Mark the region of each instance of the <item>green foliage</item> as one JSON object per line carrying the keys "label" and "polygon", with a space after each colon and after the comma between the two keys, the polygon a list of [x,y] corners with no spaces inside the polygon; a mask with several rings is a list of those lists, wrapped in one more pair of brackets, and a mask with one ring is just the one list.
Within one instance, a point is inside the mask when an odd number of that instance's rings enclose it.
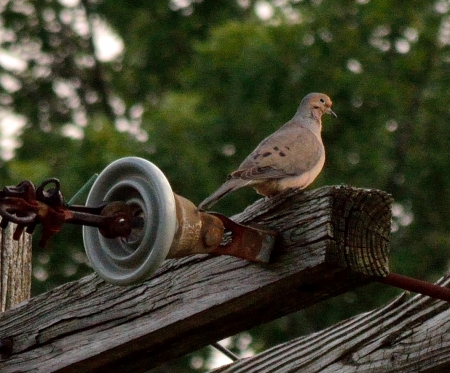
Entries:
{"label": "green foliage", "polygon": [[[326,166],[314,186],[343,183],[361,187],[379,188],[392,193],[396,201],[394,208],[391,267],[393,271],[433,281],[447,270],[449,261],[450,199],[444,194],[450,187],[449,129],[450,35],[449,7],[447,2],[418,0],[406,2],[329,0],[316,1],[132,1],[83,1],[70,8],[55,0],[45,2],[10,0],[1,5],[0,24],[4,31],[0,41],[0,54],[13,54],[26,62],[26,68],[10,68],[0,59],[0,109],[23,115],[27,120],[15,158],[3,161],[0,176],[3,185],[15,184],[24,179],[30,179],[37,183],[53,175],[61,179],[64,195],[69,198],[96,172],[120,157],[131,155],[147,158],[160,167],[167,176],[176,192],[198,203],[223,182],[225,178],[262,139],[292,117],[302,96],[313,91],[326,92],[333,100],[338,119],[325,118],[323,134],[327,155]],[[374,284],[251,331],[251,348],[257,352],[292,337],[319,329],[358,312],[380,305],[397,291]],[[35,294],[90,272],[83,250],[79,228],[65,227],[45,250],[34,249]],[[123,41],[124,51],[110,61],[100,62],[93,49],[91,30],[99,21],[106,23]],[[253,192],[241,190],[216,206],[228,215],[238,212],[257,198]],[[195,354],[195,365],[201,372],[212,351],[205,349]],[[190,372],[189,358],[184,358],[165,369]],[[235,336],[230,342],[233,350],[239,354],[242,336]],[[264,4],[272,10],[272,16],[256,15]]]}

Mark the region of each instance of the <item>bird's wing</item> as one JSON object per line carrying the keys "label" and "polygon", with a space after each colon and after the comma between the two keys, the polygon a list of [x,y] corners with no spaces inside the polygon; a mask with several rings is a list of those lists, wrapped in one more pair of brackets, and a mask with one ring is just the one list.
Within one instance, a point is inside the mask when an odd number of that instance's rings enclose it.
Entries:
{"label": "bird's wing", "polygon": [[229,175],[230,179],[238,178],[246,180],[273,179],[277,179],[292,176],[298,176],[313,168],[324,154],[324,149],[321,140],[308,129],[298,125],[291,128],[282,128],[261,142],[257,148],[248,156],[236,171]]}
{"label": "bird's wing", "polygon": [[229,179],[257,180],[262,179],[276,179],[283,178],[290,175],[283,171],[284,170],[277,169],[272,166],[268,166],[264,167],[252,167],[241,170],[237,170],[229,175]]}

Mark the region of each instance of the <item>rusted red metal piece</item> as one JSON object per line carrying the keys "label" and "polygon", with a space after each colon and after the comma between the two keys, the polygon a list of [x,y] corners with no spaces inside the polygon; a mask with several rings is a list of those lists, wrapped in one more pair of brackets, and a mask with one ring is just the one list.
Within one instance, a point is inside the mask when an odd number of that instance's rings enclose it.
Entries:
{"label": "rusted red metal piece", "polygon": [[[19,239],[23,232],[32,233],[38,223],[42,225],[42,235],[39,245],[44,248],[50,238],[61,230],[64,223],[69,223],[97,227],[102,235],[107,238],[127,237],[133,232],[139,232],[145,223],[143,216],[139,211],[135,211],[124,201],[105,202],[93,207],[74,205],[67,205],[61,192],[59,180],[53,178],[45,181],[37,188],[29,181],[24,181],[16,186],[6,187],[0,193],[0,215],[2,219],[0,226],[4,228],[11,222],[17,224],[14,234],[14,239]],[[185,198],[174,194],[176,205],[178,227],[171,248],[167,257],[173,258],[196,254],[229,255],[255,262],[268,263],[275,240],[275,232],[252,227],[243,226],[220,214],[200,212],[193,203]]]}
{"label": "rusted red metal piece", "polygon": [[237,223],[225,216],[217,213],[199,211],[192,202],[181,196],[174,194],[176,205],[178,228],[173,241],[169,252],[166,258],[176,258],[194,254],[228,255],[255,262],[264,263],[268,263],[275,242],[276,232],[270,230],[246,226]]}
{"label": "rusted red metal piece", "polygon": [[429,296],[429,297],[445,301],[450,303],[450,289],[446,287],[430,283],[395,273],[391,273],[384,277],[378,277],[375,279],[379,282],[405,290],[414,292]]}
{"label": "rusted red metal piece", "polygon": [[209,254],[220,255],[229,255],[257,262],[268,263],[276,237],[276,232],[265,229],[262,229],[254,226],[250,227],[242,225],[219,213],[209,213],[209,214],[218,218],[221,220],[225,228],[225,232],[224,239],[220,245],[210,250]]}
{"label": "rusted red metal piece", "polygon": [[19,239],[25,229],[27,233],[32,233],[38,223],[42,225],[42,235],[39,245],[43,248],[50,238],[61,230],[64,223],[70,223],[97,227],[106,238],[126,237],[130,234],[135,218],[131,215],[131,211],[126,203],[118,202],[105,203],[97,207],[75,206],[66,205],[60,189],[60,182],[56,179],[48,179],[37,188],[29,181],[24,181],[13,187],[5,187],[0,193],[0,214],[2,218],[0,226],[5,229],[9,222],[18,224],[12,238]]}

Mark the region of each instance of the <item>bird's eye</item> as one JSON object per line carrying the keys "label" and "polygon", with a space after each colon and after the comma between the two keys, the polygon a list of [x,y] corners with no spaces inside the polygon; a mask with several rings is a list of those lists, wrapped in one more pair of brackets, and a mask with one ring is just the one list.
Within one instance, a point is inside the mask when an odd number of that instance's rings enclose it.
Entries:
{"label": "bird's eye", "polygon": [[321,98],[320,101],[321,103],[325,103],[325,99],[323,98]]}

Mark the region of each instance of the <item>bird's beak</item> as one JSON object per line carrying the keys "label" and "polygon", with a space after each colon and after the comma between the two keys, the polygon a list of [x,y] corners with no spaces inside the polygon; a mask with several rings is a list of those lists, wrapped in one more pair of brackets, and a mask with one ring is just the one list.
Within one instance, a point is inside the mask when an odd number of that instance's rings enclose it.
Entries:
{"label": "bird's beak", "polygon": [[326,113],[331,115],[335,118],[337,118],[337,114],[330,108],[327,108]]}

